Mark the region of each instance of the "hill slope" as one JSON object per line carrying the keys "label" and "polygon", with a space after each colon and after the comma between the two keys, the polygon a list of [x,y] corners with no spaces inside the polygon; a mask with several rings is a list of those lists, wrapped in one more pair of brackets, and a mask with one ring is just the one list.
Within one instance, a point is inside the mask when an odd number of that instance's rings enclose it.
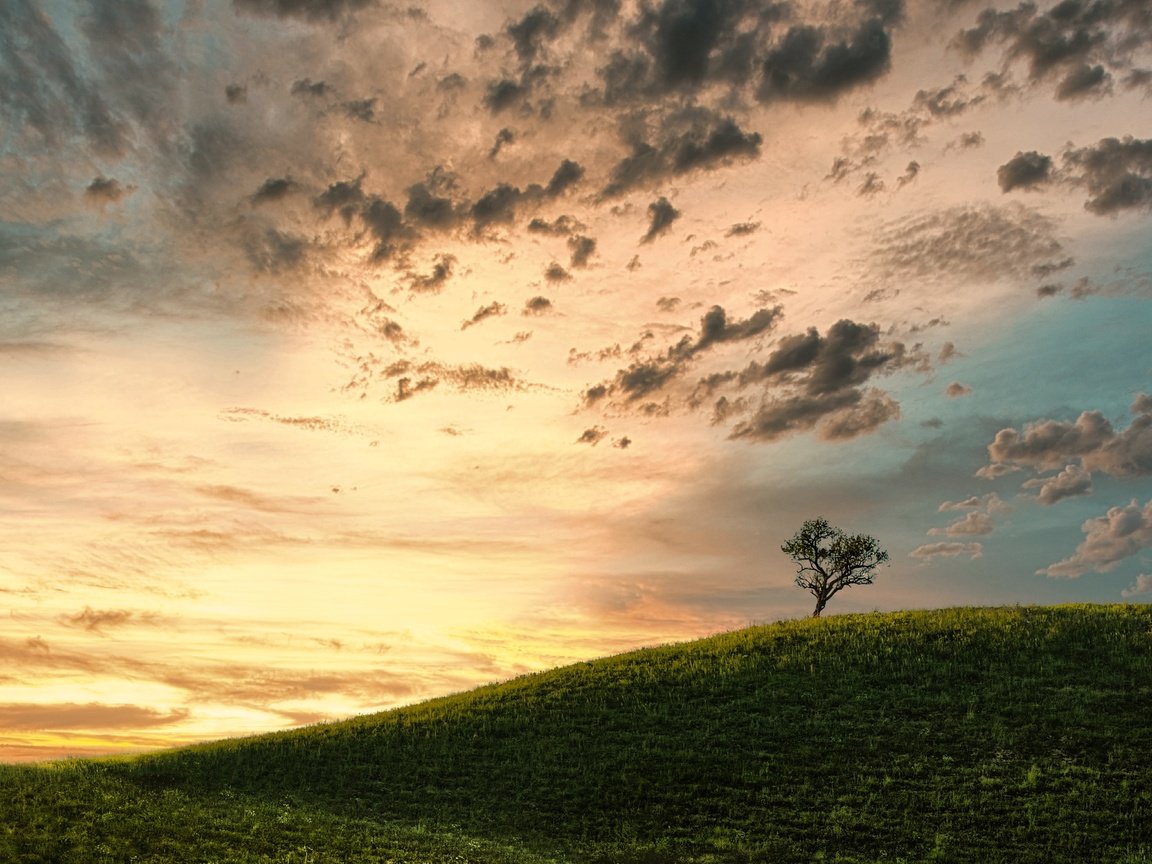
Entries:
{"label": "hill slope", "polygon": [[787,622],[576,665],[353,721],[122,760],[0,772],[0,861],[522,861],[999,861],[1152,862],[1152,606],[1078,606],[878,614]]}

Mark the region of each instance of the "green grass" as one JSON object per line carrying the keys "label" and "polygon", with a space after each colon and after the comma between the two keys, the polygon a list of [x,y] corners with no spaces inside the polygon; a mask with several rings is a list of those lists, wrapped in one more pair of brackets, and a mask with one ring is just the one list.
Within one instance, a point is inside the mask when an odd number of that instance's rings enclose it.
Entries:
{"label": "green grass", "polygon": [[575,665],[352,721],[117,760],[0,768],[0,862],[289,862],[363,864],[370,862],[843,862],[1072,862],[1152,864],[1152,606],[1070,606],[856,615],[787,622]]}

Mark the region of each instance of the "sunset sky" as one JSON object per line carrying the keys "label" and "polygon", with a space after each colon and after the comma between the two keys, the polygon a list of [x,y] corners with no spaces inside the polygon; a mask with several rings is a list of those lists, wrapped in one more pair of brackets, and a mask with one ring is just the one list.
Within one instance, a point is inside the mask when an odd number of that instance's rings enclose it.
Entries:
{"label": "sunset sky", "polygon": [[542,0],[538,2],[317,0],[7,0],[0,7],[0,516],[0,761],[121,752],[275,729],[374,711],[585,658],[811,613],[780,544],[813,516],[877,537],[892,557],[873,584],[836,595],[826,613],[949,606],[1152,601],[1152,8],[1146,0],[781,0]]}

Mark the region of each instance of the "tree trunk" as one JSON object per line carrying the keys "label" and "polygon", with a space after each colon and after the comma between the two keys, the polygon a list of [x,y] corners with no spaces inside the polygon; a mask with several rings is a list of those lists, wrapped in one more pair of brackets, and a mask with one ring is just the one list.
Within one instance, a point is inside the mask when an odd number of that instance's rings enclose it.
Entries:
{"label": "tree trunk", "polygon": [[815,618],[819,617],[827,602],[827,597],[821,595],[817,597],[817,601],[815,609],[812,615]]}

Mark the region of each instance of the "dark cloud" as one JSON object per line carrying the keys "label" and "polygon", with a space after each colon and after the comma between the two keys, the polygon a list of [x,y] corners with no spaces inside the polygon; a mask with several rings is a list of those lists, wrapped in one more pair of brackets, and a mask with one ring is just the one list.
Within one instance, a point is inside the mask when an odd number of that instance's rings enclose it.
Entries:
{"label": "dark cloud", "polygon": [[537,5],[526,13],[522,18],[507,25],[504,31],[511,39],[521,66],[526,69],[533,64],[544,42],[556,36],[561,29],[562,22],[553,12],[541,5]]}
{"label": "dark cloud", "polygon": [[1059,84],[1056,91],[1056,98],[1062,101],[1069,101],[1094,96],[1098,97],[1110,93],[1112,77],[1100,64],[1094,65],[1083,64],[1070,72]]}
{"label": "dark cloud", "polygon": [[450,190],[452,183],[432,175],[429,179],[411,186],[407,189],[408,198],[404,210],[405,218],[418,225],[441,230],[450,228],[458,223],[463,215],[463,207],[459,205],[450,197],[438,193]]}
{"label": "dark cloud", "polygon": [[506,305],[496,302],[494,302],[478,309],[471,318],[462,323],[461,328],[463,330],[475,325],[489,318],[499,316],[506,314]]}
{"label": "dark cloud", "polygon": [[547,281],[551,283],[557,283],[571,280],[572,276],[557,262],[552,262],[546,269],[544,275]]}
{"label": "dark cloud", "polygon": [[527,89],[522,85],[510,79],[501,79],[491,83],[488,87],[484,97],[484,103],[492,114],[497,114],[507,109],[521,99],[527,93]]}
{"label": "dark cloud", "polygon": [[291,95],[299,95],[315,97],[322,97],[331,93],[332,89],[330,85],[323,81],[319,81],[313,82],[311,79],[305,78],[294,81],[290,89]]}
{"label": "dark cloud", "polygon": [[[697,94],[711,87],[734,102],[753,94],[762,99],[825,100],[881,76],[889,66],[890,40],[887,28],[898,23],[903,11],[903,1],[855,3],[853,7],[837,9],[842,14],[837,24],[799,22],[804,14],[791,3],[756,3],[743,0],[667,0],[658,4],[641,6],[638,14],[620,28],[629,48],[613,51],[598,72],[602,84],[601,99],[611,105],[664,97],[673,92]],[[788,19],[796,23],[780,36],[777,28]]]}
{"label": "dark cloud", "polygon": [[699,170],[708,170],[742,159],[753,159],[759,157],[762,138],[759,133],[744,131],[732,117],[721,116],[707,109],[698,108],[675,113],[664,117],[656,134],[656,144],[649,143],[646,133],[636,137],[630,143],[631,152],[614,166],[607,184],[601,192],[606,197],[615,197],[633,189],[656,184],[667,178]]}
{"label": "dark cloud", "polygon": [[951,398],[957,398],[970,395],[972,391],[970,387],[964,385],[959,382],[952,382],[945,390],[945,395]]}
{"label": "dark cloud", "polygon": [[1070,177],[1069,182],[1086,188],[1090,196],[1085,205],[1086,209],[1099,215],[1110,215],[1126,209],[1152,209],[1152,139],[1136,139],[1129,136],[1122,139],[1107,138],[1090,147],[1068,149],[1063,155],[1064,167]]}
{"label": "dark cloud", "polygon": [[313,199],[314,206],[328,217],[337,211],[347,223],[356,215],[365,199],[365,194],[362,189],[363,176],[349,181],[339,181],[330,185],[327,189]]}
{"label": "dark cloud", "polygon": [[591,257],[595,252],[598,242],[593,238],[581,235],[568,237],[567,244],[571,252],[570,266],[574,268],[586,268]]}
{"label": "dark cloud", "polygon": [[666,198],[662,197],[648,205],[648,212],[650,220],[649,228],[641,240],[642,243],[649,243],[669,230],[674,221],[680,217],[681,214]]}
{"label": "dark cloud", "polygon": [[535,296],[526,301],[525,305],[522,311],[522,315],[541,315],[553,311],[553,304],[549,299],[542,296]]}
{"label": "dark cloud", "polygon": [[1053,163],[1051,157],[1034,151],[1022,152],[1018,151],[1016,155],[1006,163],[1000,166],[997,171],[997,180],[1002,192],[1006,193],[1015,189],[1033,189],[1051,181]]}
{"label": "dark cloud", "polygon": [[[823,336],[815,329],[780,339],[766,361],[754,361],[740,371],[716,374],[700,381],[694,399],[699,403],[719,389],[734,386],[741,389],[756,386],[763,390],[762,399],[750,416],[733,427],[731,437],[770,441],[791,434],[815,429],[823,440],[846,439],[871,432],[884,423],[900,416],[900,407],[886,392],[863,386],[875,375],[887,374],[919,360],[899,342],[881,346],[878,325],[864,325],[846,319],[836,323]],[[747,400],[734,402],[723,396],[716,406],[716,416],[722,421],[750,407]]]}
{"label": "dark cloud", "polygon": [[665,312],[671,312],[678,308],[682,301],[677,297],[662,297],[657,300],[656,305],[659,310]]}
{"label": "dark cloud", "polygon": [[608,430],[600,426],[595,426],[585,430],[576,441],[576,443],[583,443],[595,446],[608,435]]}
{"label": "dark cloud", "polygon": [[517,205],[525,195],[520,188],[509,184],[501,184],[484,194],[471,206],[470,213],[477,231],[493,224],[506,224],[514,222]]}
{"label": "dark cloud", "polygon": [[375,109],[378,100],[374,97],[357,100],[351,100],[341,103],[341,108],[348,118],[357,120],[368,123],[374,123],[376,119]]}
{"label": "dark cloud", "polygon": [[282,200],[297,188],[297,184],[290,178],[268,178],[253,195],[251,201],[255,205]]}
{"label": "dark cloud", "polygon": [[871,431],[888,420],[899,416],[899,409],[895,402],[879,391],[872,391],[867,395],[856,389],[846,389],[813,395],[806,393],[780,398],[765,399],[748,419],[740,422],[732,429],[730,438],[769,441],[821,426],[820,435],[826,439],[848,438]]}
{"label": "dark cloud", "polygon": [[726,230],[725,237],[746,236],[756,232],[760,229],[762,223],[758,222],[746,222],[733,224]]}
{"label": "dark cloud", "polygon": [[436,293],[440,291],[452,275],[456,261],[455,257],[449,254],[444,254],[437,257],[430,272],[426,274],[411,274],[409,281],[409,286],[412,291],[419,293]]}
{"label": "dark cloud", "polygon": [[247,102],[248,89],[246,85],[232,84],[228,84],[225,88],[225,95],[226,99],[229,104],[243,104]]}
{"label": "dark cloud", "polygon": [[564,159],[554,173],[544,190],[544,194],[549,197],[555,197],[562,194],[582,179],[585,173],[583,166],[569,159]]}
{"label": "dark cloud", "polygon": [[1052,577],[1073,579],[1090,572],[1104,573],[1112,571],[1126,560],[1152,546],[1152,500],[1142,507],[1134,500],[1127,506],[1110,508],[1104,516],[1089,519],[1083,523],[1084,540],[1078,545],[1073,555],[1037,572]]}
{"label": "dark cloud", "polygon": [[1056,96],[1062,100],[1106,93],[1112,79],[1105,66],[1119,70],[1132,69],[1132,59],[1140,49],[1152,43],[1152,10],[1140,0],[1063,0],[1042,12],[1033,2],[1023,2],[1012,10],[985,9],[978,17],[976,26],[958,33],[952,44],[972,57],[994,45],[1001,45],[1005,61],[1023,61],[1027,64],[1029,77],[1033,83],[1058,79]]}
{"label": "dark cloud", "polygon": [[412,232],[405,224],[400,210],[391,202],[375,196],[370,196],[361,211],[360,216],[365,225],[377,241],[372,253],[372,261],[383,261],[393,257],[400,249],[404,241],[412,238]]}
{"label": "dark cloud", "polygon": [[571,235],[584,227],[578,220],[566,215],[560,215],[550,222],[538,217],[533,218],[527,225],[527,230],[532,233],[537,233],[562,236]]}
{"label": "dark cloud", "polygon": [[633,362],[628,368],[619,370],[613,380],[588,388],[584,394],[585,404],[591,404],[606,396],[620,397],[627,404],[634,403],[664,389],[668,384],[682,375],[694,358],[720,344],[747,340],[767,334],[775,326],[782,314],[782,307],[761,308],[744,320],[730,320],[722,307],[714,306],[701,318],[699,334],[695,337],[686,336],[659,355]]}
{"label": "dark cloud", "polygon": [[85,198],[89,201],[100,206],[111,203],[115,203],[135,191],[135,186],[123,186],[118,180],[100,175],[93,179],[85,189]]}
{"label": "dark cloud", "polygon": [[515,134],[511,129],[504,127],[499,130],[496,136],[493,144],[488,154],[489,159],[495,159],[505,145],[512,143],[515,139]]}
{"label": "dark cloud", "polygon": [[309,21],[335,21],[351,13],[375,4],[375,0],[233,0],[233,6],[238,13],[269,17],[294,18]]}
{"label": "dark cloud", "polygon": [[796,25],[790,28],[781,41],[770,50],[761,65],[761,78],[757,96],[762,101],[792,100],[799,101],[825,101],[834,99],[848,90],[874,81],[888,71],[891,61],[891,40],[884,21],[878,17],[864,22],[854,34],[840,41],[830,41],[825,31],[810,25]]}

